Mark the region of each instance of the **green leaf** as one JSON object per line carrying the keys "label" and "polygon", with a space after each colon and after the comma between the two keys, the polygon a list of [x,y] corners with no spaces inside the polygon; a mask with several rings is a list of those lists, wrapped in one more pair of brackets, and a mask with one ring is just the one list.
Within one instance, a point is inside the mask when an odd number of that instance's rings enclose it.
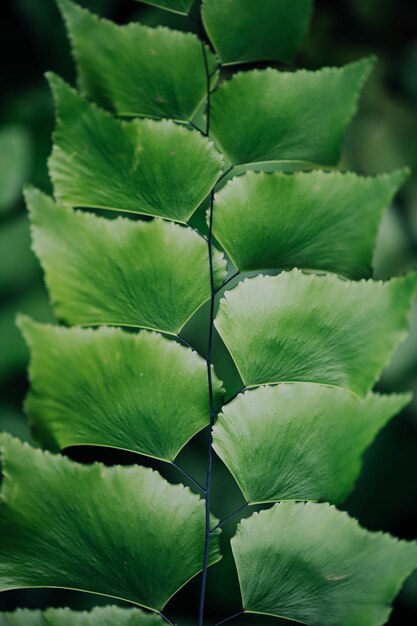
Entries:
{"label": "green leaf", "polygon": [[327,68],[314,72],[302,70],[294,72],[282,72],[271,68],[238,73],[230,80],[226,81],[214,92],[212,100],[212,133],[232,164],[250,164],[256,162],[285,161],[305,161],[327,165],[335,165],[339,158],[345,129],[355,112],[360,91],[375,62],[371,57],[339,68]]}
{"label": "green leaf", "polygon": [[245,280],[234,289],[227,292],[221,301],[215,324],[235,363],[246,387],[267,383],[298,381],[323,383],[348,389],[360,395],[365,395],[376,381],[398,345],[407,336],[407,317],[417,285],[417,273],[383,282],[370,281],[350,282],[333,275],[315,276],[295,270],[275,276],[261,276]]}
{"label": "green leaf", "polygon": [[279,172],[272,174],[249,172],[230,181],[216,196],[213,229],[215,237],[240,271],[249,271],[263,269],[301,268],[333,271],[354,278],[370,276],[372,271],[372,257],[379,223],[383,212],[406,177],[406,170],[398,170],[390,174],[367,178],[348,173],[314,171],[289,175]]}
{"label": "green leaf", "polygon": [[371,443],[380,429],[412,399],[408,394],[387,396],[371,394],[361,399],[344,390],[310,383],[294,383],[261,387],[238,395],[234,400],[225,406],[214,427],[214,448],[235,478],[248,503],[271,502],[282,500],[321,500],[335,503],[343,502],[351,490],[360,472],[362,454]]}
{"label": "green leaf", "polygon": [[163,626],[165,623],[162,618],[154,613],[147,613],[139,609],[134,608],[130,609],[113,606],[106,606],[104,607],[96,607],[89,611],[73,611],[69,609],[48,609],[44,612],[38,611],[32,611],[25,609],[19,609],[11,613],[0,613],[0,626]]}
{"label": "green leaf", "polygon": [[0,212],[9,210],[18,200],[22,192],[23,185],[28,177],[31,160],[31,147],[29,137],[27,132],[23,127],[11,125],[3,127],[0,131]]}
{"label": "green leaf", "polygon": [[[140,327],[177,334],[193,314],[210,296],[210,286],[207,247],[206,242],[190,228],[158,219],[148,222],[134,221],[123,218],[108,220],[85,212],[59,207],[49,198],[37,190],[31,189],[26,194],[32,222],[33,247],[42,264],[56,315],[70,325],[122,325]],[[226,263],[222,254],[216,251],[214,255],[215,284],[219,287],[226,274]]]}
{"label": "green leaf", "polygon": [[[185,444],[199,431],[209,424],[209,403],[206,362],[193,351],[157,334],[143,331],[138,334],[124,332],[118,329],[102,327],[97,330],[61,327],[39,324],[26,317],[20,317],[19,325],[31,350],[30,378],[32,385],[25,407],[38,439],[53,452],[74,445],[95,445],[121,448],[169,461],[173,460]],[[222,391],[221,383],[214,374],[213,381],[214,400],[217,407],[221,405]]]}
{"label": "green leaf", "polygon": [[213,187],[222,169],[222,158],[209,141],[196,131],[184,128],[171,121],[139,120],[124,122],[118,120],[108,113],[87,102],[57,76],[49,75],[49,80],[54,96],[56,107],[57,125],[54,135],[54,147],[49,162],[49,168],[57,199],[64,204],[81,207],[92,207],[146,214],[186,222]]}
{"label": "green leaf", "polygon": [[[121,26],[99,17],[69,0],[57,0],[67,27],[77,65],[79,81],[83,91],[87,96],[120,115],[170,118],[183,121],[190,120],[206,96],[206,74],[201,42],[194,34],[175,31],[164,27],[152,28],[136,23]],[[210,74],[215,70],[216,62],[214,55],[206,48]]]}
{"label": "green leaf", "polygon": [[[0,516],[0,590],[33,587],[69,588],[123,599],[154,610],[160,610],[175,592],[201,570],[205,535],[205,502],[182,485],[170,485],[156,471],[138,466],[124,467],[107,467],[99,463],[87,466],[75,463],[65,458],[35,449],[4,434],[0,439],[3,475]],[[210,542],[210,564],[220,560],[217,536]]]}
{"label": "green leaf", "polygon": [[223,64],[230,64],[261,60],[268,60],[288,62],[293,61],[296,52],[308,29],[313,6],[312,0],[264,0],[258,3],[255,11],[253,0],[203,0],[202,15],[205,28]]}
{"label": "green leaf", "polygon": [[415,543],[397,540],[387,534],[369,532],[361,528],[353,518],[326,504],[283,502],[242,521],[231,543],[237,567],[245,612],[278,616],[313,626],[381,626],[387,622],[390,611],[389,607],[405,579],[417,566],[417,547]]}

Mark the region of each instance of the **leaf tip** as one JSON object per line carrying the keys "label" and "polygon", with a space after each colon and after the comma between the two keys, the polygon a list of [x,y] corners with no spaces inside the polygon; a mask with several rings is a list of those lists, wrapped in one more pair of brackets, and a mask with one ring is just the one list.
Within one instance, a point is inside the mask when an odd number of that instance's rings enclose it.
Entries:
{"label": "leaf tip", "polygon": [[82,14],[83,12],[87,12],[87,10],[71,0],[55,0],[57,6],[62,16],[66,21],[70,21],[74,19],[78,15]]}

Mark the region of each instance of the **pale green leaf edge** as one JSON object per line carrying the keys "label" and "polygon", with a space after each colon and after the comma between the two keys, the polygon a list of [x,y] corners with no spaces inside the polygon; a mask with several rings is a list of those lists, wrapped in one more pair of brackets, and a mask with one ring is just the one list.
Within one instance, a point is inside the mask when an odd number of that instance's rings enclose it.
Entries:
{"label": "pale green leaf edge", "polygon": [[194,2],[194,0],[189,0],[188,3],[188,9],[185,11],[183,11],[173,8],[167,6],[162,4],[156,0],[135,0],[152,6],[153,6],[162,10],[164,10],[180,15],[188,15]]}
{"label": "pale green leaf edge", "polygon": [[130,626],[138,625],[147,626],[161,626],[165,623],[162,617],[158,613],[154,612],[148,613],[138,608],[128,608],[115,605],[108,605],[104,606],[96,606],[89,610],[81,611],[68,608],[48,608],[45,610],[18,608],[11,612],[10,611],[0,613],[0,625],[6,626],[6,624],[26,624],[28,619],[39,617],[43,626],[50,626],[50,618],[55,626],[55,620],[62,624],[66,624],[66,617],[73,619],[82,618],[84,625],[88,621],[92,624],[99,624],[101,618],[106,618],[116,617],[117,613],[120,617],[125,616],[129,619]]}

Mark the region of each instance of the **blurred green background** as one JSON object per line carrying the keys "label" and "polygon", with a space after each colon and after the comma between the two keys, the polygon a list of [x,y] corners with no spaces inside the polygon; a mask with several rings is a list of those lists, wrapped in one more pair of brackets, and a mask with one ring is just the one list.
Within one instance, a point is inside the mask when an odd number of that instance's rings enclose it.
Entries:
{"label": "blurred green background", "polygon": [[[0,107],[0,428],[25,439],[31,438],[22,410],[22,403],[27,387],[26,369],[28,353],[15,325],[16,311],[23,311],[40,320],[52,319],[39,267],[30,248],[29,230],[21,194],[23,183],[29,181],[50,192],[46,161],[50,151],[53,122],[52,102],[42,73],[51,69],[74,83],[75,74],[64,29],[53,0],[7,0],[1,3],[0,35],[3,46],[2,78],[3,92]],[[393,206],[388,209],[381,227],[375,260],[377,278],[388,278],[417,265],[417,14],[412,2],[404,0],[317,0],[311,31],[297,59],[297,66],[314,69],[326,65],[338,65],[375,53],[379,62],[362,98],[360,111],[348,133],[342,163],[343,168],[368,175],[408,165],[413,172]],[[363,473],[345,508],[367,528],[388,531],[400,537],[417,538],[417,304],[411,320],[412,336],[402,345],[377,387],[385,392],[412,389],[416,394],[415,402],[382,432],[366,455]],[[208,617],[213,623],[241,609],[236,574],[227,541],[234,532],[237,520],[231,520],[223,530],[224,560],[209,572]],[[163,23],[182,30],[190,27],[186,19],[128,0],[78,0],[84,5],[121,23],[136,19],[151,25]],[[0,610],[10,610],[18,606],[42,608],[48,606],[68,606],[79,608],[106,603],[105,599],[68,591],[26,590],[0,594]],[[214,466],[213,511],[222,519],[242,503],[242,496],[217,459]],[[199,579],[187,586],[167,608],[166,613],[183,624],[196,622]],[[417,624],[417,574],[408,581],[397,601],[389,624]],[[214,357],[218,373],[224,379],[229,398],[240,388],[240,380],[217,338]],[[73,449],[67,452],[73,458],[86,463],[97,459],[107,463],[126,463],[139,462],[134,455],[87,449]],[[181,464],[203,481],[206,440],[204,433],[181,456]],[[205,350],[208,311],[203,309],[187,327],[184,336],[200,350]],[[162,464],[141,458],[141,463],[153,465],[172,481],[180,481],[181,477]],[[280,623],[272,618],[251,618],[247,616],[232,623],[257,624]]]}

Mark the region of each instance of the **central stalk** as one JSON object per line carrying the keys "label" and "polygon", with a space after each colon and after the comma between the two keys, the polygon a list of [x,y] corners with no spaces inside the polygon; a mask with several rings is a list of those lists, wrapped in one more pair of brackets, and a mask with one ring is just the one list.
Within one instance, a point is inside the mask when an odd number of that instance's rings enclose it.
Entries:
{"label": "central stalk", "polygon": [[[215,298],[216,294],[214,277],[213,262],[212,230],[213,220],[214,196],[214,187],[210,194],[209,215],[209,225],[207,242],[208,250],[211,295],[210,296],[210,307],[208,337],[207,354],[206,358],[208,383],[210,419],[208,448],[207,455],[207,468],[205,488],[205,537],[203,563],[198,622],[198,626],[203,626],[205,598],[210,544],[210,508],[211,476],[213,455],[212,442],[212,431],[214,423],[215,411],[213,392],[211,361]],[[206,50],[203,38],[203,29],[200,16],[200,26],[202,41],[202,50],[206,75],[207,91],[206,128],[205,135],[209,137],[210,125],[210,119],[211,97],[210,87],[211,80]]]}

